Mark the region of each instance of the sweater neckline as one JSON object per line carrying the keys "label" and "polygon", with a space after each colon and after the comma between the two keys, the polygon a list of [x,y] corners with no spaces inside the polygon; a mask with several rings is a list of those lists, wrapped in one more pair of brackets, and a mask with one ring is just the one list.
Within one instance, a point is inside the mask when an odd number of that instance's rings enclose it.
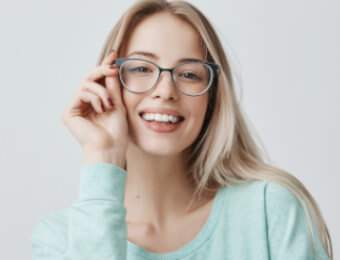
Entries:
{"label": "sweater neckline", "polygon": [[223,191],[227,188],[225,187],[219,189],[214,198],[213,205],[206,222],[198,234],[188,243],[182,247],[175,251],[170,252],[162,254],[151,252],[127,240],[127,251],[132,254],[152,260],[161,260],[180,259],[191,254],[196,251],[203,246],[203,244],[207,242],[217,223],[222,211],[225,198]]}

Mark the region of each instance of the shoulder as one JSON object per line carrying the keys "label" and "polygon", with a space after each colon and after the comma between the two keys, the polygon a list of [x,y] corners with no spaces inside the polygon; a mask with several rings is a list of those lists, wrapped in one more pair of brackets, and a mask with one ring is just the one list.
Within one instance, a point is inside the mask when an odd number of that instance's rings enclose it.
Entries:
{"label": "shoulder", "polygon": [[329,259],[324,249],[319,235],[316,228],[314,220],[311,216],[311,210],[306,204],[304,205],[292,191],[283,185],[275,182],[271,182],[266,185],[265,194],[265,214],[267,225],[267,231],[269,242],[270,251],[275,255],[285,255],[287,260],[294,256],[300,256],[296,259],[315,259],[316,255],[314,253],[313,246],[316,248],[317,256],[321,256],[321,259]]}
{"label": "shoulder", "polygon": [[258,180],[254,180],[243,183],[232,184],[226,187],[222,188],[222,193],[225,200],[225,204],[226,212],[232,214],[237,211],[240,214],[255,216],[250,214],[257,212],[256,216],[262,216],[265,218],[269,225],[279,224],[283,227],[286,225],[293,225],[298,223],[300,227],[306,227],[307,223],[307,216],[305,208],[311,218],[310,211],[306,204],[305,207],[300,200],[291,189],[280,183],[272,181]]}
{"label": "shoulder", "polygon": [[224,200],[224,209],[226,217],[235,217],[239,218],[241,216],[248,219],[254,219],[268,221],[275,223],[281,222],[283,224],[288,221],[289,218],[296,216],[302,221],[304,221],[306,217],[302,204],[293,192],[283,185],[273,181],[257,180],[248,181],[248,182],[232,184],[226,187],[222,188],[222,192]]}
{"label": "shoulder", "polygon": [[283,206],[286,205],[293,205],[297,206],[301,204],[295,194],[289,189],[282,184],[273,181],[257,180],[253,180],[248,182],[240,183],[235,183],[226,187],[222,187],[222,192],[224,196],[228,196],[232,198],[238,198],[238,203],[247,203],[251,201],[253,202],[256,201],[266,203],[268,202]]}
{"label": "shoulder", "polygon": [[301,227],[307,228],[307,216],[303,205],[294,192],[282,184],[274,182],[268,182],[265,188],[264,193],[264,199],[265,211],[268,221],[274,223],[288,224],[299,223]]}
{"label": "shoulder", "polygon": [[226,202],[226,207],[236,207],[242,209],[250,209],[246,206],[255,207],[262,203],[264,198],[266,187],[268,184],[268,182],[261,180],[250,180],[245,182],[239,183],[233,183],[226,186],[221,189],[221,192]]}
{"label": "shoulder", "polygon": [[37,244],[53,248],[58,251],[62,251],[66,250],[66,247],[68,239],[67,237],[68,233],[68,223],[69,209],[65,209],[63,210],[54,212],[46,216],[39,219],[34,228],[32,233],[31,240],[32,244]]}
{"label": "shoulder", "polygon": [[270,203],[274,203],[277,205],[282,205],[280,206],[289,205],[293,205],[299,207],[300,207],[301,203],[295,194],[288,188],[282,184],[274,182],[267,182],[264,192],[266,200],[266,202]]}
{"label": "shoulder", "polygon": [[222,188],[225,200],[224,207],[224,215],[226,226],[234,231],[239,237],[253,239],[250,241],[258,241],[260,236],[266,243],[271,255],[281,259],[313,259],[313,252],[309,235],[307,212],[309,213],[311,228],[311,234],[314,246],[316,246],[317,251],[324,259],[328,259],[316,230],[316,228],[310,214],[310,210],[306,205],[307,213],[303,205],[294,192],[282,184],[272,181],[255,180],[243,183],[235,184]]}

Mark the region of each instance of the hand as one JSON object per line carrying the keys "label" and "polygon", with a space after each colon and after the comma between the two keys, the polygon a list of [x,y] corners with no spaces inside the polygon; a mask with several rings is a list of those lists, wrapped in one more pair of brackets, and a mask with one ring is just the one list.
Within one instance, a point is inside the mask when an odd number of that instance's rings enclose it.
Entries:
{"label": "hand", "polygon": [[[117,57],[117,53],[113,51],[103,61],[101,65],[88,73],[82,81],[78,90],[68,106],[63,113],[62,120],[76,138],[83,148],[84,151],[93,152],[97,152],[108,151],[113,152],[122,157],[126,152],[128,140],[128,125],[125,105],[123,104],[120,87],[121,87],[118,75],[119,68],[112,69],[111,65]],[[113,106],[110,105],[111,98]],[[98,82],[103,82],[103,86]]]}

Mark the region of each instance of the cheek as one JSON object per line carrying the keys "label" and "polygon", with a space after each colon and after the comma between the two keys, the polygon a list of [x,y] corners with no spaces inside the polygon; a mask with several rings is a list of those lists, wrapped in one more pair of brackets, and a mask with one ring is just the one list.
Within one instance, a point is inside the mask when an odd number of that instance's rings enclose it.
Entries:
{"label": "cheek", "polygon": [[128,102],[128,97],[126,91],[122,86],[121,88],[120,91],[121,89],[121,94],[122,100],[125,105],[126,106]]}
{"label": "cheek", "polygon": [[123,102],[129,117],[130,117],[130,119],[134,118],[134,116],[138,116],[137,114],[137,110],[141,101],[142,97],[142,95],[139,95],[131,92],[123,88],[122,93],[122,100]]}
{"label": "cheek", "polygon": [[128,91],[124,88],[123,87],[121,88],[122,100],[128,112],[132,107],[133,109],[135,101],[136,98],[134,94]]}
{"label": "cheek", "polygon": [[194,114],[195,118],[200,119],[204,119],[207,108],[208,102],[208,96],[204,95],[201,97],[197,98],[193,104],[192,103],[191,110],[193,114]]}

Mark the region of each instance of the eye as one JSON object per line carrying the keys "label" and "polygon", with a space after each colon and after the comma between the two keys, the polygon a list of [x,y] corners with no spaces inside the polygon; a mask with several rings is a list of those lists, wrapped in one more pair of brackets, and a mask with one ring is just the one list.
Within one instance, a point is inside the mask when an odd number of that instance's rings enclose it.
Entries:
{"label": "eye", "polygon": [[149,72],[149,69],[146,67],[134,67],[136,68],[131,68],[130,71],[135,72]]}
{"label": "eye", "polygon": [[196,79],[194,80],[200,79],[198,76],[192,73],[184,73],[182,74],[181,75],[181,76],[184,75],[184,78],[191,79]]}

